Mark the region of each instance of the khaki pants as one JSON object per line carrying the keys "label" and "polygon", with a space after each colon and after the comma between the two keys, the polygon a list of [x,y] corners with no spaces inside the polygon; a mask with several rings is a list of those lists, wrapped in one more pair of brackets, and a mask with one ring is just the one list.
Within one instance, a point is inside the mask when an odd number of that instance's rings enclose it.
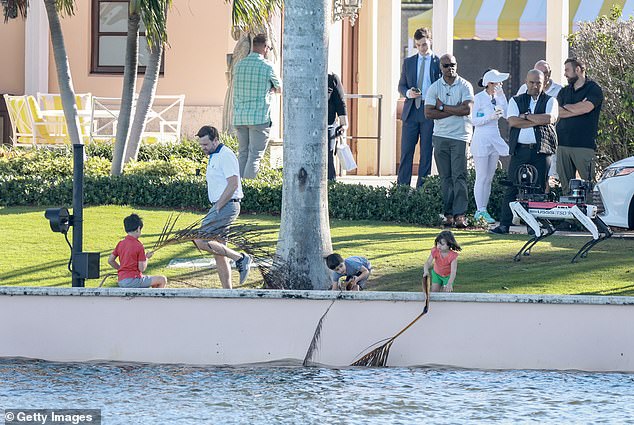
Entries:
{"label": "khaki pants", "polygon": [[558,146],[557,151],[557,171],[562,187],[563,194],[566,195],[570,193],[569,180],[576,178],[577,171],[583,180],[590,181],[594,181],[595,167],[595,152],[593,149],[585,148],[562,146]]}

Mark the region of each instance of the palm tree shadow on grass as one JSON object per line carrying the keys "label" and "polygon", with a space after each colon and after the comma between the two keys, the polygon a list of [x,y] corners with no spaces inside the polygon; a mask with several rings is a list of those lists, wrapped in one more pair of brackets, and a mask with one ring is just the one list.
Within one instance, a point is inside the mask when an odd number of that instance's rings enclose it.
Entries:
{"label": "palm tree shadow on grass", "polygon": [[617,288],[613,288],[605,290],[593,291],[583,292],[578,295],[590,295],[613,296],[634,296],[634,284],[629,285]]}
{"label": "palm tree shadow on grass", "polygon": [[[67,266],[68,260],[55,260],[44,263],[42,263],[37,266],[33,266],[18,268],[14,268],[9,272],[0,274],[0,282],[4,282],[8,280],[14,280],[11,284],[13,286],[21,286],[17,283],[32,281],[31,274]],[[19,277],[23,277],[20,279],[15,279]],[[70,272],[69,274],[69,280],[70,278]]]}

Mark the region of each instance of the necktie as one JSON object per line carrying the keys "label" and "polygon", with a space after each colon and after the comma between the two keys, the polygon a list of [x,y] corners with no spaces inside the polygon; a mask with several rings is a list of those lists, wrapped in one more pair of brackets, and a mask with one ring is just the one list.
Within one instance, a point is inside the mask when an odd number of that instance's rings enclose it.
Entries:
{"label": "necktie", "polygon": [[427,56],[423,56],[423,58],[419,71],[418,79],[417,84],[417,88],[422,91],[421,92],[421,96],[415,98],[415,106],[418,110],[421,106],[422,102],[422,92],[423,80],[425,69],[425,67]]}

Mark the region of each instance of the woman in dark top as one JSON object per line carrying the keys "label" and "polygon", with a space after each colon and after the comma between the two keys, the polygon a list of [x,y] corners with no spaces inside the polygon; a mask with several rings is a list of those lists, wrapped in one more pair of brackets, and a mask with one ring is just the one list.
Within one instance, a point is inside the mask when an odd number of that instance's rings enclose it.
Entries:
{"label": "woman in dark top", "polygon": [[335,180],[336,176],[334,161],[337,131],[338,126],[335,123],[337,115],[339,118],[340,133],[345,141],[346,131],[348,127],[347,110],[344,98],[344,90],[340,79],[335,73],[329,73],[328,76],[328,162],[328,180]]}

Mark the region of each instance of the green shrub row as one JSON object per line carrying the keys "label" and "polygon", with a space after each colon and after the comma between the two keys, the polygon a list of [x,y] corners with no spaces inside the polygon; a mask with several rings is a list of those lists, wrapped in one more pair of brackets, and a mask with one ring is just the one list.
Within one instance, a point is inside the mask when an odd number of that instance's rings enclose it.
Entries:
{"label": "green shrub row", "polygon": [[[150,144],[142,143],[139,150],[139,154],[137,160],[141,162],[155,160],[167,160],[171,158],[179,158],[188,159],[196,162],[200,162],[206,159],[205,155],[201,151],[196,140],[185,138],[178,142],[168,143],[156,143]],[[86,153],[88,157],[100,157],[112,161],[113,142],[103,141],[87,144],[86,147]],[[220,140],[226,145],[237,152],[237,147],[238,143],[235,137],[227,133],[220,133]],[[62,155],[72,156],[72,147],[67,147],[64,149],[59,149]]]}
{"label": "green shrub row", "polygon": [[[433,176],[427,179],[424,186],[418,190],[403,186],[393,186],[389,188],[333,183],[329,185],[329,212],[331,217],[339,219],[393,221],[436,226],[440,220],[439,214],[443,213],[439,177]],[[168,208],[205,210],[209,205],[204,175],[172,176],[150,176],[139,174],[125,174],[119,177],[86,175],[85,180],[85,204],[89,206],[110,204]],[[0,174],[0,204],[4,206],[17,205],[37,205],[44,206],[61,205],[72,206],[72,176],[18,176]],[[281,212],[282,194],[281,171],[269,169],[261,179],[243,181],[244,197],[242,205],[243,212],[277,214]],[[490,211],[494,216],[498,216],[504,188],[499,182],[504,176],[504,172],[498,172],[494,180],[491,199]],[[472,193],[468,210],[472,213],[475,209]],[[469,174],[469,188],[473,186],[473,173]]]}
{"label": "green shrub row", "polygon": [[[138,157],[138,161],[164,161],[173,158],[177,158],[188,159],[197,162],[205,161],[206,157],[200,149],[196,140],[187,139],[183,139],[179,142],[165,143],[141,144]],[[0,158],[7,157],[23,157],[39,159],[68,158],[72,158],[73,154],[73,150],[72,146],[66,145],[61,146],[45,147],[36,149],[22,148],[13,148],[4,146],[0,146]],[[85,145],[85,153],[88,158],[102,158],[111,162],[113,153],[113,142],[105,141],[100,141]],[[222,133],[220,137],[221,141],[237,152],[237,141],[233,136]]]}
{"label": "green shrub row", "polygon": [[[153,155],[142,159],[140,154],[137,161],[132,160],[125,165],[124,174],[136,174],[148,176],[187,176],[195,175],[197,170],[205,169],[207,160],[196,142],[185,141],[178,144],[164,144],[142,145],[146,150],[152,148]],[[50,178],[62,176],[72,176],[73,172],[72,151],[68,146],[50,149],[0,149],[0,175],[31,176],[37,176]],[[110,174],[111,168],[112,145],[108,143],[95,143],[87,146],[84,164],[84,171],[86,176],[106,176]],[[197,150],[195,156],[193,148]]]}
{"label": "green shrub row", "polygon": [[[205,178],[206,159],[196,141],[184,140],[177,144],[142,144],[138,161],[132,161],[126,165],[123,176],[110,177],[112,143],[94,143],[86,146],[84,199],[86,205],[104,205],[108,204],[203,210],[209,207]],[[439,177],[431,175],[420,189],[394,185],[388,188],[334,183],[329,184],[329,213],[331,217],[350,220],[371,220],[403,222],[430,225],[438,224],[443,211]],[[72,202],[72,149],[68,147],[51,149],[0,149],[0,205],[38,205],[42,206],[65,205],[70,206]],[[243,180],[244,199],[241,208],[245,212],[280,214],[282,201],[282,170],[263,167],[256,180]],[[505,172],[497,171],[493,182],[489,212],[498,217],[505,187],[499,182],[506,177]],[[472,191],[475,176],[472,170],[468,176],[469,198],[469,213],[474,213],[475,207]],[[238,143],[232,136],[221,134],[222,141],[235,151]]]}
{"label": "green shrub row", "polygon": [[[329,213],[331,217],[350,220],[369,220],[392,221],[428,225],[436,225],[440,223],[443,210],[442,195],[439,176],[430,176],[425,181],[423,187],[416,189],[401,185],[393,185],[387,188],[337,183],[331,184],[329,191]],[[506,187],[501,184],[502,180],[507,179],[504,171],[498,170],[493,180],[491,196],[488,208],[490,213],[495,217],[499,217],[503,197]],[[476,209],[473,193],[473,186],[476,174],[471,170],[468,175],[469,202],[468,213],[473,214]]]}

